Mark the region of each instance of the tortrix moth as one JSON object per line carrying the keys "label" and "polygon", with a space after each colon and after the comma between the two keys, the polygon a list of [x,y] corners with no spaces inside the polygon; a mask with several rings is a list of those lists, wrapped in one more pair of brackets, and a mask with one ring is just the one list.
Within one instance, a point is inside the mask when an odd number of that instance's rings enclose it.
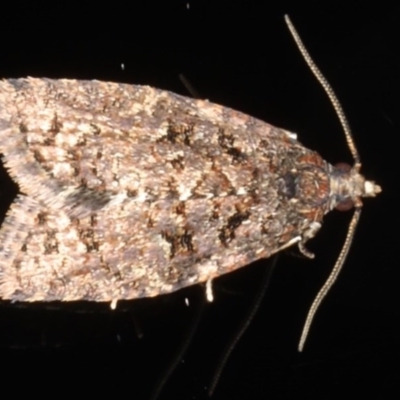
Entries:
{"label": "tortrix moth", "polygon": [[0,82],[0,151],[10,176],[19,186],[20,192],[11,205],[0,231],[0,298],[15,301],[81,300],[113,302],[169,293],[189,285],[211,281],[217,277],[296,244],[303,253],[310,256],[304,245],[319,230],[324,215],[335,207],[347,208],[350,201],[356,208],[349,235],[333,272],[313,306],[300,345],[301,349],[313,315],[319,303],[335,279],[345,259],[360,211],[362,197],[373,196],[380,191],[379,186],[365,179],[359,172],[361,166],[342,110],[332,90],[313,63],[288,19],[286,20],[306,60],[326,90],[342,122],[356,164],[351,168],[334,167],[322,159],[317,153],[302,146],[295,134],[229,108],[150,87],[98,81],[56,80],[42,78],[8,79]]}

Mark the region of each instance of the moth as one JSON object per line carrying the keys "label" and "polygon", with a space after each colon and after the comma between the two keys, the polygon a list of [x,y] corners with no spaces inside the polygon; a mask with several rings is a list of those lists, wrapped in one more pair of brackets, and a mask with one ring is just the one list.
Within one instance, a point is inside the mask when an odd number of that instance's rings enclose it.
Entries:
{"label": "moth", "polygon": [[345,259],[360,213],[362,197],[371,197],[380,192],[380,187],[359,174],[361,165],[345,118],[337,98],[311,59],[287,17],[288,25],[304,57],[328,94],[343,125],[355,162],[353,167],[334,167],[299,142],[295,134],[229,108],[150,87],[107,82],[41,78],[9,79],[0,81],[0,150],[3,162],[10,176],[20,189],[9,209],[0,231],[0,298],[15,301],[66,301],[81,300],[116,303],[120,299],[133,299],[170,293],[186,286],[206,282],[210,298],[212,279],[297,244],[303,254],[312,257],[304,244],[320,230],[324,215],[335,207],[344,208],[354,205],[356,209],[345,244],[331,275],[311,308],[301,343],[301,348],[318,305],[336,278]]}

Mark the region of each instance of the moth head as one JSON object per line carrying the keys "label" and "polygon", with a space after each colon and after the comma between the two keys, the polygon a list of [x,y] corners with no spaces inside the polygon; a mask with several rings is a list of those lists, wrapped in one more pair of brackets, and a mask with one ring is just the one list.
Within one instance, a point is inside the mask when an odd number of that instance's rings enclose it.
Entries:
{"label": "moth head", "polygon": [[346,163],[338,163],[333,168],[331,174],[331,209],[335,208],[340,211],[346,211],[355,207],[358,208],[362,206],[361,197],[375,197],[375,195],[381,192],[381,187],[374,182],[366,180],[363,175],[359,173],[361,165],[359,164],[354,165],[353,167]]}

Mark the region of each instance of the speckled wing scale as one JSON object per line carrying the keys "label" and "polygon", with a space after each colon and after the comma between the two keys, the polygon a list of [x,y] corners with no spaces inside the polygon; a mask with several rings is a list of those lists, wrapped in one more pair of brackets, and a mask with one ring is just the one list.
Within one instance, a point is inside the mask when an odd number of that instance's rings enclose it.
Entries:
{"label": "speckled wing scale", "polygon": [[305,232],[315,226],[329,208],[329,178],[331,167],[316,154],[300,145],[292,134],[230,109],[203,101],[191,99],[148,87],[99,82],[38,79],[29,78],[0,82],[0,149],[6,167],[22,191],[3,224],[1,235],[1,297],[24,301],[81,299],[107,301],[159,295],[227,273],[260,258],[269,256],[289,243],[300,240]]}
{"label": "speckled wing scale", "polygon": [[107,302],[169,293],[189,285],[207,281],[277,252],[295,243],[303,244],[316,233],[325,214],[344,198],[366,196],[364,178],[353,170],[347,173],[333,167],[314,152],[302,146],[294,134],[228,108],[149,87],[96,81],[58,80],[27,78],[0,81],[0,151],[10,176],[19,186],[20,192],[11,206],[0,230],[0,298],[16,301],[86,300]]}

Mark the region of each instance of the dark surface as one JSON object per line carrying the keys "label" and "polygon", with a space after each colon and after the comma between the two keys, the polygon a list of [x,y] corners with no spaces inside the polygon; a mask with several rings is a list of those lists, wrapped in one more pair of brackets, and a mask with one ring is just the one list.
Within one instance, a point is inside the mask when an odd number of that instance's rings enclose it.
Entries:
{"label": "dark surface", "polygon": [[[342,132],[330,103],[304,63],[285,26],[283,15],[288,13],[313,57],[338,94],[354,132],[366,176],[382,185],[383,192],[378,198],[367,200],[350,254],[339,280],[319,311],[303,354],[298,354],[296,349],[303,322],[310,303],[334,264],[344,238],[351,213],[332,212],[326,219],[322,230],[308,246],[317,254],[314,261],[304,259],[294,247],[281,255],[268,292],[255,319],[232,355],[215,393],[214,399],[336,398],[367,394],[371,398],[394,398],[399,396],[400,316],[398,234],[399,215],[398,160],[400,69],[399,47],[400,7],[379,2],[372,5],[359,1],[348,2],[282,1],[278,5],[262,6],[260,1],[215,1],[202,1],[186,1],[133,2],[127,7],[113,2],[104,7],[76,8],[56,2],[46,6],[16,2],[4,12],[0,27],[1,45],[0,76],[6,78],[26,76],[107,80],[150,85],[188,95],[177,76],[183,72],[203,97],[247,113],[281,127],[297,132],[302,143],[333,163],[351,160]],[[181,344],[204,299],[204,289],[198,286],[163,297],[120,303],[116,311],[101,303],[13,305],[3,302],[0,307],[0,353],[3,391],[9,386],[21,395],[26,391],[32,396],[52,391],[49,382],[58,386],[56,395],[69,390],[76,398],[81,390],[93,398],[103,394],[117,398],[147,399]],[[214,369],[224,347],[246,314],[270,261],[262,261],[214,282],[215,302],[206,305],[201,321],[188,351],[160,395],[159,399],[204,399]],[[2,184],[1,200],[6,203],[10,188]],[[17,378],[20,384],[11,383],[10,377]]]}

